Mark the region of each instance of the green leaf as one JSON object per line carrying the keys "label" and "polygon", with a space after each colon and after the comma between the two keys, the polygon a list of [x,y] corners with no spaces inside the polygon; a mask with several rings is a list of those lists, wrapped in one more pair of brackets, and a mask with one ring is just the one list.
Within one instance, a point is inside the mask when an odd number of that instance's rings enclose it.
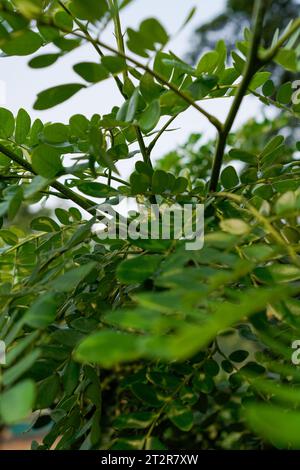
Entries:
{"label": "green leaf", "polygon": [[143,256],[137,257],[123,261],[118,267],[117,272],[117,276],[120,281],[125,284],[140,283],[144,281],[153,275],[158,268],[161,261],[162,257],[158,255],[145,255]]}
{"label": "green leaf", "polygon": [[245,60],[241,58],[241,56],[234,51],[231,54],[233,59],[233,63],[235,70],[240,74],[238,75],[242,75],[244,71],[246,62],[245,61]]}
{"label": "green leaf", "polygon": [[36,405],[36,409],[43,409],[48,408],[52,405],[60,390],[60,383],[59,378],[57,374],[53,374],[38,384],[37,392]]}
{"label": "green leaf", "polygon": [[40,231],[49,233],[59,231],[60,229],[59,225],[53,220],[50,218],[45,216],[41,216],[32,220],[30,226],[32,230]]}
{"label": "green leaf", "polygon": [[268,404],[256,403],[247,406],[245,413],[246,420],[251,428],[257,433],[277,447],[282,448],[299,449],[300,445],[300,437],[299,433],[300,425],[300,412],[295,410],[291,411],[280,407]]}
{"label": "green leaf", "polygon": [[231,373],[234,369],[233,370],[233,366],[230,361],[226,360],[223,360],[221,364],[222,369],[223,369],[226,373],[231,374]]}
{"label": "green leaf", "polygon": [[275,92],[275,86],[273,81],[271,80],[267,80],[264,84],[262,90],[264,96],[269,97],[273,96]]}
{"label": "green leaf", "polygon": [[271,75],[271,73],[269,72],[260,72],[256,73],[250,84],[249,89],[254,91],[258,88],[265,84]]}
{"label": "green leaf", "polygon": [[90,336],[83,340],[77,348],[75,352],[75,359],[81,362],[94,362],[102,365],[103,367],[108,368],[116,364],[138,359],[141,353],[141,348],[139,338],[134,336],[107,330],[108,331],[101,331]]}
{"label": "green leaf", "polygon": [[148,39],[149,39],[155,43],[161,44],[164,45],[167,43],[168,39],[168,35],[165,30],[164,28],[156,18],[148,18],[141,23],[140,27],[140,31],[141,35]]}
{"label": "green leaf", "polygon": [[218,62],[219,56],[218,52],[214,51],[210,51],[210,52],[205,53],[201,58],[197,66],[196,71],[196,72],[198,76],[203,73],[212,74],[216,67]]}
{"label": "green leaf", "polygon": [[146,101],[151,103],[155,99],[159,98],[163,90],[163,88],[155,82],[152,76],[147,71],[142,77],[140,81],[140,90],[142,95]]}
{"label": "green leaf", "polygon": [[55,214],[61,224],[65,225],[69,225],[70,223],[71,214],[66,210],[65,209],[57,208],[55,210]]}
{"label": "green leaf", "polygon": [[31,59],[28,65],[32,68],[36,69],[43,68],[50,66],[56,62],[61,56],[60,52],[56,54],[52,53],[54,54],[45,54],[35,57]]}
{"label": "green leaf", "polygon": [[140,26],[138,31],[134,31],[132,28],[128,28],[127,32],[128,38],[127,45],[130,50],[135,53],[143,57],[149,57],[148,50],[155,50],[156,44],[165,45],[168,40],[168,35],[163,27],[156,18],[150,18],[143,21]]}
{"label": "green leaf", "polygon": [[34,332],[29,334],[26,334],[23,338],[19,339],[17,343],[13,348],[8,351],[6,358],[6,366],[11,366],[16,359],[20,357],[35,340],[39,337],[40,333],[37,331]]}
{"label": "green leaf", "polygon": [[0,414],[4,422],[9,425],[16,423],[25,418],[29,415],[33,407],[35,398],[35,386],[33,381],[29,380],[24,380],[16,385],[8,391],[3,392],[0,396]]}
{"label": "green leaf", "polygon": [[290,191],[289,191],[285,193],[276,201],[275,208],[277,214],[279,215],[291,212],[295,210],[297,206],[297,202],[296,197],[294,192]]}
{"label": "green leaf", "polygon": [[297,55],[295,50],[282,48],[278,53],[275,58],[275,62],[280,65],[287,70],[292,72],[296,72],[297,70]]}
{"label": "green leaf", "polygon": [[218,78],[214,75],[210,75],[206,74],[205,75],[200,77],[193,82],[193,83],[188,86],[188,92],[191,93],[192,97],[196,100],[198,100],[202,99],[208,95],[211,90],[215,87],[218,82]]}
{"label": "green leaf", "polygon": [[150,181],[149,175],[142,173],[142,174],[135,172],[131,174],[130,179],[132,194],[136,195],[145,193],[149,188],[151,184],[151,179]]}
{"label": "green leaf", "polygon": [[278,135],[271,139],[272,140],[268,142],[259,156],[259,158],[263,160],[265,158],[281,146],[284,141],[284,137],[280,135]]}
{"label": "green leaf", "polygon": [[227,219],[222,221],[221,221],[220,225],[223,231],[235,235],[244,235],[250,232],[250,227],[243,221],[239,219]]}
{"label": "green leaf", "polygon": [[17,56],[21,56],[33,54],[35,52],[42,46],[43,42],[41,36],[35,32],[31,31],[23,30],[25,31],[17,31],[11,34],[10,38],[1,46],[1,48],[5,54],[12,56],[14,55]]}
{"label": "green leaf", "polygon": [[223,171],[221,175],[221,181],[223,186],[227,189],[232,188],[238,185],[239,183],[239,179],[235,169],[233,166],[227,166]]}
{"label": "green leaf", "polygon": [[103,66],[111,73],[115,75],[122,72],[127,69],[126,68],[126,61],[123,57],[117,56],[104,56],[101,61],[102,61]]}
{"label": "green leaf", "polygon": [[243,150],[237,149],[231,149],[229,153],[230,157],[235,160],[239,160],[250,164],[255,164],[257,163],[257,159],[255,155],[251,153],[247,152]]}
{"label": "green leaf", "polygon": [[277,283],[288,282],[296,281],[300,279],[300,268],[292,265],[282,265],[274,264],[267,267],[257,267],[254,271],[255,275],[263,282],[271,284]]}
{"label": "green leaf", "polygon": [[80,90],[87,87],[82,84],[65,84],[54,87],[50,88],[39,93],[36,101],[34,105],[34,109],[39,110],[43,110],[48,109],[57,105],[69,99]]}
{"label": "green leaf", "polygon": [[195,390],[207,395],[212,393],[215,387],[214,381],[212,377],[208,375],[205,376],[195,377],[193,383]]}
{"label": "green leaf", "polygon": [[153,70],[162,76],[167,80],[169,80],[172,74],[173,68],[172,66],[163,62],[163,59],[170,59],[174,58],[170,55],[164,52],[159,51],[156,55],[155,58]]}
{"label": "green leaf", "polygon": [[17,116],[16,120],[15,139],[16,143],[21,144],[25,142],[28,135],[30,131],[31,125],[31,119],[27,112],[23,109],[20,109]]}
{"label": "green leaf", "polygon": [[58,298],[55,294],[50,293],[41,296],[35,301],[26,313],[24,317],[24,322],[33,328],[40,329],[44,329],[49,325],[54,322],[57,314],[58,307],[61,303]]}
{"label": "green leaf", "polygon": [[183,23],[180,29],[180,31],[187,25],[188,25],[195,15],[197,11],[197,7],[192,7],[186,18]]}
{"label": "green leaf", "polygon": [[67,243],[66,248],[70,249],[83,242],[84,242],[89,239],[91,235],[91,231],[92,227],[95,222],[95,218],[92,218],[87,222],[83,225],[78,228]]}
{"label": "green leaf", "polygon": [[176,402],[175,404],[171,405],[168,411],[167,415],[170,420],[176,427],[182,431],[187,432],[189,432],[192,428],[194,424],[193,414],[190,409],[185,407],[179,403]]}
{"label": "green leaf", "polygon": [[23,188],[18,185],[11,185],[6,188],[3,192],[4,200],[0,205],[0,216],[7,214],[9,220],[13,219],[17,213],[21,205],[23,198]]}
{"label": "green leaf", "polygon": [[32,19],[41,14],[43,6],[43,0],[14,0],[19,12],[27,18]]}
{"label": "green leaf", "polygon": [[177,335],[173,335],[150,337],[144,342],[144,348],[148,355],[153,358],[169,360],[173,359],[181,360],[186,359],[199,351],[211,341],[212,341],[219,332],[233,325],[244,317],[250,316],[257,312],[264,311],[269,303],[273,304],[288,297],[292,291],[286,286],[277,285],[276,288],[257,288],[244,290],[243,293],[236,297],[234,302],[221,301],[211,307],[215,309],[213,315],[206,321],[202,321],[200,325],[190,325],[185,328]]}
{"label": "green leaf", "polygon": [[81,0],[72,0],[70,8],[74,15],[81,19],[87,20],[93,22],[100,19],[107,11],[108,9],[106,2],[97,0],[84,0],[84,2]]}
{"label": "green leaf", "polygon": [[72,18],[67,12],[63,11],[57,11],[54,16],[54,22],[56,26],[57,26],[64,31],[72,31],[73,25],[73,20]]}
{"label": "green leaf", "polygon": [[1,230],[0,231],[0,237],[3,241],[5,243],[12,246],[16,245],[18,242],[18,238],[16,234],[9,230],[3,229]]}
{"label": "green leaf", "polygon": [[156,100],[149,104],[149,105],[146,109],[141,115],[138,121],[139,125],[144,132],[148,132],[155,128],[160,118],[160,105],[158,100]]}
{"label": "green leaf", "polygon": [[55,145],[60,144],[67,142],[68,142],[69,138],[69,128],[65,124],[57,123],[52,123],[54,124],[49,124],[44,126],[43,133],[44,139],[47,143]]}
{"label": "green leaf", "polygon": [[44,177],[49,179],[53,178],[59,174],[63,169],[61,161],[61,153],[59,149],[50,146],[46,144],[41,144],[33,150],[32,159],[32,165],[35,172],[40,175]]}
{"label": "green leaf", "polygon": [[210,359],[206,361],[203,367],[205,374],[206,374],[211,377],[217,376],[219,372],[220,369],[218,364],[215,360],[211,359]]}
{"label": "green leaf", "polygon": [[276,96],[276,100],[280,103],[285,104],[289,104],[291,100],[293,92],[292,86],[293,85],[289,82],[286,83],[281,85],[278,91]]}
{"label": "green leaf", "polygon": [[249,352],[244,350],[237,350],[230,354],[229,359],[234,362],[239,363],[244,362],[247,358],[249,356]]}
{"label": "green leaf", "polygon": [[253,194],[263,199],[268,200],[273,196],[273,190],[271,185],[267,184],[259,184],[255,186],[253,190]]}
{"label": "green leaf", "polygon": [[0,137],[5,139],[12,136],[14,132],[15,126],[15,120],[13,114],[8,110],[4,108],[0,108]]}
{"label": "green leaf", "polygon": [[119,192],[117,190],[105,184],[96,182],[80,181],[78,181],[76,185],[81,192],[90,196],[98,198],[104,198],[112,196],[116,196]]}
{"label": "green leaf", "polygon": [[79,381],[80,371],[80,365],[71,360],[70,360],[64,372],[63,380],[64,384],[65,392],[67,396],[71,395],[76,387],[77,387]]}
{"label": "green leaf", "polygon": [[35,349],[26,355],[26,356],[19,360],[19,362],[13,366],[12,366],[5,371],[2,378],[2,382],[5,387],[11,386],[15,382],[22,376],[24,375],[26,371],[32,367],[40,355],[40,349]]}
{"label": "green leaf", "polygon": [[79,75],[85,80],[92,83],[96,83],[106,79],[110,76],[106,68],[101,64],[90,62],[83,62],[77,64],[73,66],[74,71]]}
{"label": "green leaf", "polygon": [[153,173],[153,169],[149,164],[144,162],[145,161],[138,161],[137,163],[136,161],[135,167],[136,171],[141,174],[144,174],[152,178]]}
{"label": "green leaf", "polygon": [[69,121],[70,127],[71,134],[82,138],[86,137],[87,131],[89,126],[89,122],[87,118],[81,114],[77,114],[77,115],[72,116]]}
{"label": "green leaf", "polygon": [[67,126],[63,124],[59,123],[53,123],[55,124],[50,124],[45,126],[43,131],[44,137],[47,142],[48,143],[53,144],[57,144],[65,142],[68,140],[69,132],[69,130]]}
{"label": "green leaf", "polygon": [[168,174],[165,172],[161,170],[155,170],[152,177],[152,190],[154,194],[160,194],[164,192],[167,189],[168,185]]}
{"label": "green leaf", "polygon": [[182,177],[177,177],[179,178],[176,178],[174,186],[172,190],[173,194],[180,194],[186,191],[186,190],[188,186],[188,181],[186,178]]}
{"label": "green leaf", "polygon": [[96,266],[96,262],[89,262],[89,263],[71,270],[51,282],[51,287],[54,291],[59,292],[68,292],[72,291],[77,287],[80,282],[84,281],[84,280]]}
{"label": "green leaf", "polygon": [[156,390],[152,385],[148,384],[140,383],[140,382],[132,385],[131,389],[135,396],[143,403],[145,403],[150,406],[156,408],[161,406],[161,402],[158,398],[158,396]]}
{"label": "green leaf", "polygon": [[131,122],[134,120],[138,106],[139,98],[139,90],[137,89],[135,89],[130,98],[128,102],[128,104],[125,118],[125,122]]}
{"label": "green leaf", "polygon": [[155,417],[155,414],[151,412],[138,412],[134,413],[131,413],[124,415],[118,417],[114,422],[114,426],[118,429],[122,430],[123,429],[145,429],[150,426]]}

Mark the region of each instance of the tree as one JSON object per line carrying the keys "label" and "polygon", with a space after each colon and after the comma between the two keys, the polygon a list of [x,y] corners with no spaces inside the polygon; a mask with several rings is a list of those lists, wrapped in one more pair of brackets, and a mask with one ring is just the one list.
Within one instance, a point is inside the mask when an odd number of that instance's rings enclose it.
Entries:
{"label": "tree", "polygon": [[[104,116],[94,115],[90,120],[80,114],[71,117],[68,124],[33,121],[23,108],[14,116],[8,109],[0,108],[1,215],[7,224],[1,231],[1,340],[5,342],[8,357],[1,374],[0,416],[2,425],[10,425],[37,411],[35,429],[49,422],[51,429],[41,444],[34,442],[33,449],[89,449],[206,449],[286,447],[299,448],[298,370],[290,361],[297,360],[294,340],[299,339],[299,160],[295,143],[279,134],[285,125],[285,115],[273,121],[253,121],[233,135],[232,127],[244,97],[251,92],[267,105],[274,105],[299,119],[298,97],[290,82],[283,84],[275,94],[271,73],[265,70],[272,61],[295,74],[298,68],[300,19],[296,19],[270,44],[262,44],[266,2],[258,0],[255,4],[252,27],[233,53],[234,66],[228,66],[226,45],[222,40],[193,67],[171,53],[164,52],[170,36],[162,25],[153,18],[143,21],[137,30],[128,29],[125,41],[119,13],[129,2],[89,0],[81,1],[1,0],[1,48],[6,56],[31,55],[47,43],[55,46],[57,52],[37,55],[28,62],[32,68],[47,67],[86,42],[99,53],[98,62],[82,62],[73,67],[81,80],[39,92],[34,108],[41,111],[61,103],[108,78],[120,90],[120,105]],[[117,218],[118,239],[105,238],[105,233],[93,230],[104,218],[102,199],[115,215],[119,196],[135,198],[149,210],[156,203],[160,224],[165,206],[192,207],[194,218],[201,203],[205,208],[205,243],[203,249],[186,250],[187,240],[121,237],[125,222]],[[216,129],[217,140],[202,145],[197,135],[153,166],[150,154],[178,115],[193,107]],[[32,232],[25,237],[12,223],[22,205],[40,202],[50,195],[62,200],[53,217],[39,216],[31,222]],[[225,124],[201,107],[204,99],[234,98]],[[140,158],[128,182],[118,174],[117,161],[135,156],[137,144]],[[99,33],[109,21],[114,21],[116,46],[103,42]],[[136,224],[138,214],[129,214],[124,226]],[[69,210],[62,208],[66,199],[73,205]],[[175,219],[170,218],[169,227],[174,233]],[[72,166],[68,165],[66,156],[72,155]],[[239,173],[232,162],[241,162]]]}
{"label": "tree", "polygon": [[[229,49],[234,49],[237,38],[242,40],[242,33],[245,28],[249,27],[254,1],[240,0],[227,0],[225,10],[220,14],[214,18],[208,23],[201,26],[195,31],[197,40],[194,45],[191,54],[192,60],[195,61],[199,58],[199,51],[206,49],[212,49],[218,40],[224,39]],[[299,5],[296,0],[280,0],[276,2],[269,2],[268,9],[265,16],[265,20],[264,29],[262,35],[265,43],[270,44],[277,29],[281,29],[297,16]]]}

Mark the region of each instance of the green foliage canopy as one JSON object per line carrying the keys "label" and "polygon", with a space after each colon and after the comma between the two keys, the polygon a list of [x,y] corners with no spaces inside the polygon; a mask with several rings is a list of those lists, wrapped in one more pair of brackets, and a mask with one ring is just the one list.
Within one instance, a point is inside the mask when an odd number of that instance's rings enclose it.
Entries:
{"label": "green foliage canopy", "polygon": [[[42,418],[36,418],[35,429],[47,420],[52,425],[42,444],[33,443],[33,448],[80,449],[112,448],[117,449],[222,448],[300,447],[299,371],[291,362],[291,342],[299,337],[300,286],[299,243],[299,145],[284,137],[285,114],[299,118],[300,108],[289,81],[277,91],[267,67],[273,61],[293,74],[299,71],[299,47],[300,19],[296,19],[267,46],[261,42],[266,2],[256,1],[252,30],[246,29],[228,64],[228,52],[222,39],[192,67],[171,51],[167,52],[170,35],[154,17],[143,21],[136,30],[128,29],[124,42],[119,13],[129,2],[108,1],[0,0],[0,47],[5,56],[32,55],[28,65],[34,69],[50,66],[86,42],[99,53],[99,61],[74,64],[78,82],[63,84],[40,92],[34,105],[36,110],[50,109],[106,79],[118,87],[123,100],[106,115],[87,117],[76,113],[68,123],[33,121],[23,108],[14,116],[8,109],[0,108],[0,194],[1,238],[0,337],[7,345],[7,362],[1,373],[0,420],[6,426],[26,418],[32,410],[43,412]],[[131,196],[146,203],[205,203],[205,247],[200,251],[186,251],[182,241],[140,240],[101,240],[92,230],[97,218],[95,197],[113,205],[117,195]],[[216,129],[217,141],[202,143],[199,135],[192,135],[186,145],[164,157],[153,169],[150,153],[178,116],[190,107],[195,108]],[[277,120],[252,121],[234,134],[231,130],[245,95],[254,95],[266,106],[276,106],[285,113]],[[53,217],[39,216],[32,221],[30,235],[12,224],[21,207],[43,201],[51,195],[62,200]],[[202,101],[223,98],[233,101],[225,124],[204,109]],[[141,157],[127,182],[117,173],[117,161],[137,156]],[[114,22],[116,45],[105,44],[98,35],[110,20]],[[50,44],[56,48],[52,54],[42,54],[41,47]],[[62,206],[65,199],[72,204],[68,210]]]}

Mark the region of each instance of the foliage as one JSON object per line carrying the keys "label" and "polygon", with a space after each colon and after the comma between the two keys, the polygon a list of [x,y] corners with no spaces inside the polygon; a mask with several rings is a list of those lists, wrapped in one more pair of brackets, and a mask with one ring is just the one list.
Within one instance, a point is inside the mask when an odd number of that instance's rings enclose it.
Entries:
{"label": "foliage", "polygon": [[[199,49],[213,48],[216,41],[220,39],[224,39],[229,48],[234,48],[236,39],[242,39],[242,30],[250,24],[254,0],[227,0],[223,11],[207,23],[200,26],[195,32],[195,38],[196,40],[192,46],[191,56],[193,60],[197,60],[199,53]],[[279,0],[276,2],[269,2],[268,9],[266,13],[263,35],[263,39],[267,45],[271,42],[277,28],[280,29],[287,26],[288,22],[294,19],[297,15],[299,6],[296,0]],[[281,74],[285,72],[281,70]],[[212,30],[214,34],[211,34]]]}
{"label": "foliage", "polygon": [[[292,73],[299,71],[299,42],[300,22],[297,18],[269,44],[263,46],[261,41],[266,2],[256,1],[253,25],[232,53],[233,65],[228,66],[226,44],[221,40],[192,67],[168,50],[169,34],[155,18],[147,19],[136,30],[128,29],[125,45],[118,12],[130,2],[88,0],[83,1],[1,0],[0,46],[5,57],[36,54],[28,63],[33,68],[48,67],[86,42],[99,53],[99,60],[74,65],[79,80],[39,92],[34,108],[38,110],[48,109],[109,78],[121,91],[122,101],[105,116],[95,115],[90,119],[78,113],[67,123],[32,121],[26,110],[21,109],[15,117],[8,109],[0,109],[1,227],[1,338],[7,344],[7,362],[1,374],[0,416],[2,424],[11,425],[36,410],[34,428],[52,424],[42,444],[33,443],[33,449],[86,449],[194,449],[248,449],[268,447],[299,448],[299,370],[291,362],[291,342],[299,337],[300,286],[299,243],[299,144],[281,134],[287,114],[299,119],[300,105],[292,102],[291,83],[276,91],[271,74],[264,69],[273,61]],[[146,203],[205,203],[205,248],[188,252],[181,240],[103,240],[92,230],[99,217],[95,209],[100,197],[113,206],[118,195],[131,196]],[[192,106],[216,128],[217,142],[202,143],[198,134],[190,137],[188,144],[164,157],[153,169],[150,153],[180,113]],[[252,121],[234,134],[231,129],[245,95],[255,94],[266,106],[278,106],[285,114],[276,120]],[[13,221],[22,207],[44,201],[49,195],[62,199],[53,216],[40,215],[31,221],[31,233],[26,235]],[[225,124],[202,108],[202,101],[223,98],[233,101]],[[128,182],[118,175],[117,162],[138,155],[139,160]],[[115,24],[116,47],[102,42],[101,32],[111,20]],[[40,49],[50,43],[56,52],[43,54]],[[63,208],[66,199],[73,207]]]}

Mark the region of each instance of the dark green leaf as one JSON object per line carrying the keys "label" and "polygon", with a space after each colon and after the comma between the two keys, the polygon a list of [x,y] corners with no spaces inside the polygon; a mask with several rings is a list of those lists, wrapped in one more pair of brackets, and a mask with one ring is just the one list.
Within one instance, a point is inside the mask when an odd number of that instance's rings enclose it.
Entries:
{"label": "dark green leaf", "polygon": [[81,89],[85,88],[85,85],[81,84],[65,84],[54,87],[48,89],[39,93],[36,101],[34,105],[34,109],[39,110],[43,110],[48,109],[57,105],[69,99]]}
{"label": "dark green leaf", "polygon": [[4,108],[0,108],[0,137],[5,139],[12,136],[14,132],[15,126],[15,120],[13,114],[8,110]]}
{"label": "dark green leaf", "polygon": [[97,63],[89,62],[83,62],[77,64],[73,67],[75,72],[79,75],[85,80],[92,83],[96,83],[106,79],[110,76],[106,68],[102,65]]}
{"label": "dark green leaf", "polygon": [[123,261],[118,267],[117,272],[118,279],[123,283],[127,284],[136,283],[140,283],[144,281],[150,277],[155,273],[158,268],[162,258],[158,255],[146,255],[142,257],[137,257]]}
{"label": "dark green leaf", "polygon": [[25,315],[24,320],[27,324],[33,328],[42,329],[46,328],[49,325],[55,320],[60,302],[56,295],[50,293],[42,296],[37,299],[28,310]]}
{"label": "dark green leaf", "polygon": [[0,414],[3,420],[7,424],[13,424],[20,421],[28,416],[31,411],[32,410],[35,398],[35,386],[33,381],[29,380],[24,380],[16,385],[11,389],[6,391],[1,394],[0,405]]}
{"label": "dark green leaf", "polygon": [[29,55],[37,51],[42,45],[42,39],[40,35],[32,31],[23,30],[25,31],[17,31],[11,34],[10,38],[1,46],[1,49],[8,55],[14,56],[12,55],[20,56]]}
{"label": "dark green leaf", "polygon": [[23,109],[20,109],[17,116],[16,120],[15,139],[18,144],[22,144],[25,142],[28,135],[30,131],[31,125],[31,119],[27,112]]}
{"label": "dark green leaf", "polygon": [[42,144],[37,147],[34,151],[32,155],[32,165],[36,173],[44,177],[49,179],[53,178],[59,174],[63,169],[61,161],[61,154],[59,150],[46,144]]}

